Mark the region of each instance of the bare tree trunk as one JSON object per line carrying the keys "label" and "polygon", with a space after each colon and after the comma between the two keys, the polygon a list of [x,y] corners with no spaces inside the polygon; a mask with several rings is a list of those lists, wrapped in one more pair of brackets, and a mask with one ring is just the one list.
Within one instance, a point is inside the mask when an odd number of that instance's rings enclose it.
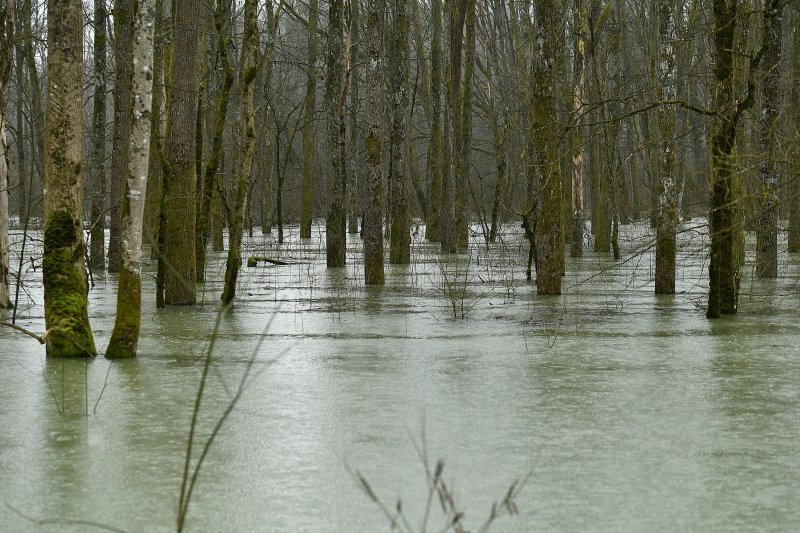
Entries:
{"label": "bare tree trunk", "polygon": [[196,302],[195,277],[196,260],[195,255],[195,199],[196,195],[195,138],[197,99],[197,60],[199,25],[199,4],[193,0],[175,0],[175,7],[171,66],[168,78],[172,96],[168,99],[169,119],[167,138],[167,152],[168,170],[165,174],[163,195],[166,209],[164,227],[160,228],[164,237],[163,253],[166,264],[164,276],[165,305],[190,305]]}
{"label": "bare tree trunk", "polygon": [[105,206],[107,183],[105,167],[106,133],[106,43],[107,39],[106,24],[106,0],[94,0],[94,79],[92,153],[89,167],[90,195],[90,241],[89,266],[94,271],[103,271],[105,267]]}
{"label": "bare tree trunk", "polygon": [[254,91],[256,74],[258,69],[259,39],[257,24],[257,0],[245,0],[244,11],[244,34],[239,85],[242,101],[242,114],[244,118],[243,131],[243,146],[235,207],[230,227],[228,256],[226,264],[225,283],[222,295],[223,305],[229,305],[235,298],[237,277],[242,261],[240,252],[243,229],[248,201],[255,145],[255,122]]}
{"label": "bare tree trunk", "polygon": [[382,216],[383,208],[383,134],[382,130],[383,116],[382,66],[383,58],[381,36],[383,29],[383,19],[387,0],[369,0],[366,34],[367,52],[366,82],[367,88],[366,103],[366,121],[367,129],[365,143],[367,162],[367,194],[363,224],[365,284],[384,284],[384,262]]}
{"label": "bare tree trunk", "polygon": [[46,113],[46,129],[44,167],[45,186],[43,275],[45,304],[46,348],[48,356],[65,357],[84,357],[97,355],[88,316],[86,265],[82,225],[83,192],[82,145],[83,110],[82,102],[83,70],[82,2],[78,0],[48,2],[48,52],[47,65],[48,103]]}
{"label": "bare tree trunk", "polygon": [[[793,167],[791,171],[789,190],[790,205],[789,222],[788,248],[789,252],[800,252],[800,154],[799,150],[793,150]],[[791,117],[794,127],[791,131],[795,145],[800,147],[800,7],[796,6],[795,11],[793,58],[793,78],[791,98],[793,113]]]}
{"label": "bare tree trunk", "polygon": [[2,47],[0,54],[0,308],[8,308],[10,304],[9,247],[8,235],[9,205],[8,147],[5,134],[5,127],[6,89],[10,76],[13,59],[14,23],[14,0],[9,0],[3,5],[0,0],[0,43]]}
{"label": "bare tree trunk", "polygon": [[463,141],[462,130],[461,104],[462,54],[464,39],[463,33],[465,22],[467,0],[453,0],[449,6],[450,56],[448,103],[450,118],[449,138],[453,146],[445,147],[455,160],[452,165],[448,162],[448,171],[443,176],[441,222],[441,248],[443,252],[453,252],[457,251],[458,237],[456,223],[456,189],[458,185],[458,160],[462,154],[461,143]]}
{"label": "bare tree trunk", "polygon": [[342,129],[344,125],[343,118],[343,106],[346,88],[344,83],[343,16],[343,0],[331,0],[329,5],[327,37],[325,96],[327,143],[330,159],[330,166],[327,183],[326,242],[327,267],[344,266],[346,261],[346,211],[345,206],[346,190],[346,179],[344,161],[344,151]]}
{"label": "bare tree trunk", "polygon": [[408,199],[409,187],[409,167],[407,157],[406,135],[408,127],[408,87],[409,19],[408,0],[392,0],[393,23],[390,30],[391,46],[391,55],[389,63],[389,94],[391,98],[391,134],[390,138],[392,162],[390,166],[391,172],[389,179],[392,198],[390,257],[390,264],[408,264],[410,260],[410,225]]}
{"label": "bare tree trunk", "polygon": [[536,230],[537,294],[557,295],[561,293],[561,259],[564,253],[564,244],[562,232],[561,181],[559,150],[559,126],[556,119],[556,62],[560,44],[559,21],[559,0],[536,0],[534,4],[536,45],[533,58],[532,78],[533,100],[532,127],[537,141],[535,157],[534,167],[539,179]]}
{"label": "bare tree trunk", "polygon": [[657,187],[658,205],[656,236],[655,294],[675,294],[676,230],[677,221],[676,192],[676,143],[675,134],[676,120],[674,104],[663,102],[677,99],[676,60],[676,16],[673,0],[660,0],[658,6],[659,28],[659,52],[658,69],[660,98],[662,102],[658,108],[659,159]]}
{"label": "bare tree trunk", "polygon": [[573,110],[574,129],[572,133],[572,181],[571,196],[572,214],[571,227],[572,231],[570,253],[571,257],[581,257],[583,253],[584,229],[584,166],[583,123],[582,116],[584,112],[584,97],[586,74],[586,45],[585,38],[587,25],[586,18],[586,5],[585,0],[575,0],[573,17],[575,30],[574,43],[573,90]]}
{"label": "bare tree trunk", "polygon": [[110,359],[136,356],[141,320],[141,262],[144,208],[146,194],[150,144],[153,76],[152,71],[154,49],[153,45],[155,21],[155,0],[138,0],[135,16],[132,51],[134,69],[132,73],[131,96],[131,129],[129,141],[129,160],[122,214],[122,259],[117,296],[117,311],[114,328],[105,355]]}
{"label": "bare tree trunk", "polygon": [[432,33],[431,42],[431,85],[430,89],[431,99],[431,125],[430,142],[428,150],[428,165],[431,175],[430,196],[428,217],[426,223],[426,239],[431,242],[438,242],[441,238],[441,217],[443,165],[442,112],[441,98],[442,86],[442,46],[441,42],[442,28],[442,7],[441,0],[431,0]]}
{"label": "bare tree trunk", "polygon": [[360,16],[361,4],[360,0],[350,0],[349,4],[350,14],[349,32],[350,52],[350,138],[350,162],[348,176],[348,233],[356,235],[359,231],[359,215],[363,209],[360,197],[362,188],[360,184],[362,174],[359,159],[358,141],[361,137],[361,129],[358,124],[358,114],[360,103],[360,80],[358,74],[360,67]]}
{"label": "bare tree trunk", "polygon": [[196,255],[196,273],[198,281],[203,281],[206,261],[206,252],[210,235],[212,199],[217,180],[220,161],[224,156],[223,147],[225,122],[230,98],[230,94],[235,75],[228,56],[228,31],[225,25],[225,14],[230,12],[231,7],[230,0],[218,0],[214,15],[214,26],[217,37],[217,51],[223,74],[222,84],[217,95],[212,136],[211,148],[202,183],[200,210],[197,214],[197,230],[195,251]]}
{"label": "bare tree trunk", "polygon": [[454,135],[458,137],[455,167],[456,172],[455,183],[454,215],[455,245],[458,249],[466,250],[469,243],[469,216],[467,204],[471,166],[470,161],[472,134],[472,82],[475,64],[475,0],[465,0],[464,8],[464,22],[465,32],[463,68],[464,76],[459,93],[458,105],[459,109],[458,131],[454,131]]}
{"label": "bare tree trunk", "polygon": [[743,256],[740,243],[743,233],[739,211],[740,192],[735,182],[737,178],[734,151],[738,123],[742,113],[752,104],[752,90],[743,101],[738,101],[734,92],[734,52],[736,45],[737,0],[713,0],[713,20],[712,51],[714,59],[713,74],[713,113],[710,143],[710,169],[711,199],[709,222],[711,240],[707,318],[717,318],[722,314],[731,314],[737,311],[740,273]]}
{"label": "bare tree trunk", "polygon": [[776,162],[777,158],[778,114],[780,102],[779,81],[782,74],[781,60],[783,4],[780,0],[766,0],[763,10],[763,51],[761,87],[761,105],[759,125],[759,151],[761,159],[759,167],[759,176],[762,187],[759,218],[757,225],[756,266],[756,275],[761,278],[776,278],[778,274],[777,245],[778,229],[778,173]]}
{"label": "bare tree trunk", "polygon": [[114,5],[115,67],[116,71],[114,93],[114,104],[115,112],[113,145],[112,150],[112,169],[110,181],[110,232],[108,248],[108,272],[119,272],[121,265],[121,213],[124,194],[124,182],[127,171],[128,154],[131,118],[130,113],[130,102],[132,63],[132,40],[133,2],[116,1]]}
{"label": "bare tree trunk", "polygon": [[317,0],[309,0],[308,9],[308,39],[307,43],[308,51],[307,79],[305,101],[305,121],[303,131],[303,174],[301,194],[301,209],[300,238],[310,238],[313,215],[314,183],[314,118],[316,95],[316,83],[317,71],[316,67],[317,53],[317,8],[318,4]]}

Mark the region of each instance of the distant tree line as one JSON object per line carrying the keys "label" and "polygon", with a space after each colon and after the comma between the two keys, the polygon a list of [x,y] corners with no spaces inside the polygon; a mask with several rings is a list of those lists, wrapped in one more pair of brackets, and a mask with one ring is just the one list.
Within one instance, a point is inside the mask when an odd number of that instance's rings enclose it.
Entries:
{"label": "distant tree line", "polygon": [[788,220],[788,251],[800,251],[800,29],[798,0],[211,0],[63,1],[1,0],[0,15],[0,305],[11,306],[14,265],[9,265],[7,229],[12,222],[27,229],[41,222],[48,354],[93,355],[96,351],[86,313],[87,269],[120,273],[118,320],[107,354],[123,357],[135,355],[139,324],[142,241],[157,260],[157,306],[192,305],[197,300],[196,283],[205,279],[207,250],[223,251],[223,230],[228,234],[223,303],[235,301],[243,235],[258,230],[283,242],[286,223],[298,223],[301,238],[311,237],[313,219],[324,217],[327,266],[344,266],[347,236],[362,233],[366,284],[384,283],[385,240],[390,263],[409,263],[412,225],[424,225],[426,238],[448,253],[467,249],[474,230],[489,246],[501,237],[503,224],[522,224],[529,241],[538,294],[560,294],[566,255],[581,256],[585,246],[619,257],[619,226],[647,218],[654,229],[655,293],[675,293],[676,237],[682,218],[707,216],[710,238],[708,318],[736,312],[746,230],[757,234],[755,275],[777,277],[780,221]]}

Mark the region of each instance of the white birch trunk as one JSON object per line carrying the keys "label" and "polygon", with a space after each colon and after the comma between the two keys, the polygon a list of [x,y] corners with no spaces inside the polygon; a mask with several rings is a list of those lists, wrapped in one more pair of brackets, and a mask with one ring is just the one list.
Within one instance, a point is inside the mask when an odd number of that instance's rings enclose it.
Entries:
{"label": "white birch trunk", "polygon": [[133,58],[131,116],[125,202],[122,213],[121,252],[121,267],[117,303],[117,313],[114,330],[106,353],[106,357],[130,357],[135,356],[140,325],[142,231],[148,172],[151,125],[152,89],[153,78],[152,71],[154,46],[155,0],[139,0],[135,20],[133,42]]}
{"label": "white birch trunk", "polygon": [[[5,132],[5,119],[2,106],[0,109],[0,308],[6,308],[10,306],[9,255],[8,228],[9,217],[8,190],[8,183],[7,148]],[[0,95],[5,90],[5,86],[0,86]],[[0,102],[4,99],[0,96]]]}

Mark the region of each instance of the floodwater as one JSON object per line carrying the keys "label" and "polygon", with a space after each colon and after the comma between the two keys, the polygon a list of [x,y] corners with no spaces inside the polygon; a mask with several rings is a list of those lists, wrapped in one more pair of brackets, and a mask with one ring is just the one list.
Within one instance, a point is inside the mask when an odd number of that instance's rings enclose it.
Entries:
{"label": "floodwater", "polygon": [[[355,480],[358,471],[391,510],[399,499],[411,528],[419,529],[427,494],[425,470],[418,451],[423,443],[430,463],[444,459],[444,475],[469,528],[475,532],[515,479],[526,480],[516,500],[519,515],[500,517],[491,531],[790,531],[800,525],[800,272],[796,258],[782,252],[780,280],[743,281],[740,315],[711,322],[704,318],[708,245],[699,222],[680,235],[678,295],[653,297],[653,259],[645,226],[623,226],[623,261],[591,253],[578,260],[568,259],[562,297],[538,297],[524,278],[525,247],[519,234],[511,233],[487,250],[476,235],[472,253],[441,258],[434,247],[415,240],[411,267],[388,266],[386,287],[364,289],[358,236],[350,236],[347,268],[325,269],[321,227],[310,241],[300,241],[293,227],[284,246],[259,236],[247,240],[247,255],[266,255],[292,264],[242,269],[236,308],[221,316],[207,384],[201,405],[192,464],[250,368],[241,395],[210,448],[196,480],[186,523],[190,531],[372,532],[389,530],[388,521]],[[175,528],[187,441],[205,350],[216,320],[221,283],[200,285],[203,306],[155,310],[152,275],[146,274],[140,357],[123,362],[47,360],[36,340],[0,327],[0,531],[94,531],[102,527],[128,531],[169,531]],[[98,347],[103,350],[113,326],[115,277],[98,277],[90,294],[90,313]],[[44,330],[40,275],[26,259],[25,294],[21,299],[19,325],[40,332]],[[206,278],[221,280],[224,257],[214,255]],[[444,518],[432,512],[428,531],[441,531]]]}

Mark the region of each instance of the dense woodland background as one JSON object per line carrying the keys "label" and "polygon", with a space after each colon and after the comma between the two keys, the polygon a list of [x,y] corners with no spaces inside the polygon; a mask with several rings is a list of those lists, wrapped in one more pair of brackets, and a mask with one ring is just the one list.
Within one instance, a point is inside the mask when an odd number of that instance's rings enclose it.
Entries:
{"label": "dense woodland background", "polygon": [[[206,250],[222,251],[226,229],[229,248],[223,302],[234,301],[243,232],[271,234],[282,243],[286,224],[299,224],[301,237],[310,237],[313,219],[324,217],[328,267],[344,265],[346,234],[362,234],[366,283],[383,283],[384,239],[390,263],[408,263],[412,232],[422,232],[446,253],[466,249],[472,232],[489,245],[502,237],[504,225],[524,226],[539,294],[560,294],[565,255],[580,256],[585,247],[619,256],[618,226],[648,219],[654,231],[656,293],[675,292],[675,237],[684,219],[707,216],[710,240],[708,317],[735,312],[744,254],[744,231],[757,232],[756,275],[778,277],[778,253],[800,251],[800,32],[797,0],[754,0],[349,0],[89,1],[65,3],[3,0],[0,69],[0,126],[5,138],[2,156],[3,228],[44,229],[46,265],[51,217],[44,194],[49,168],[63,168],[69,158],[51,155],[52,147],[80,142],[69,191],[80,226],[69,258],[80,271],[85,256],[90,270],[124,271],[126,248],[140,246],[123,232],[138,190],[125,181],[137,154],[146,156],[147,187],[141,227],[134,226],[159,262],[157,305],[191,305],[196,301],[195,282],[204,280]],[[80,138],[69,140],[50,118],[55,98],[69,87],[56,50],[76,51],[81,52],[68,63],[80,69],[81,107],[64,122],[79,126]],[[3,303],[8,305],[21,264],[8,266],[8,239],[3,237]],[[152,109],[135,107],[149,84],[135,85],[146,52],[153,64],[142,76],[152,83]],[[144,116],[149,124],[147,151],[130,150]],[[137,9],[152,15],[153,43],[142,47],[139,31],[148,25]],[[120,278],[120,293],[140,288]],[[59,31],[76,40],[63,49]]]}

